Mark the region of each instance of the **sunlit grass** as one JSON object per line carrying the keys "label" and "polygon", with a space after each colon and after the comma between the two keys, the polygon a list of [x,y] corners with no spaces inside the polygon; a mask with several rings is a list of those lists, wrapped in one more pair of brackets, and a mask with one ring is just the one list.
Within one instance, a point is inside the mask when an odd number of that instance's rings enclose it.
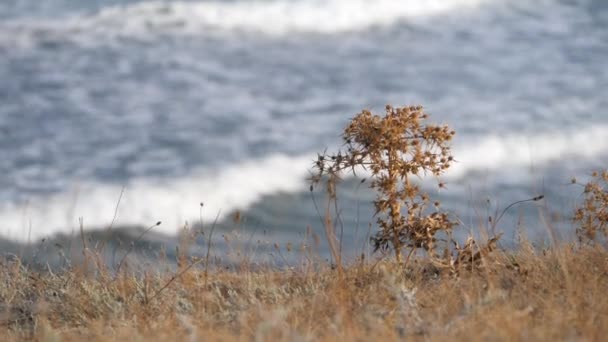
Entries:
{"label": "sunlit grass", "polygon": [[206,277],[203,267],[192,267],[189,271],[132,273],[124,270],[116,276],[108,270],[90,268],[87,273],[79,266],[59,273],[31,271],[17,260],[3,260],[0,267],[1,336],[9,340],[35,338],[42,340],[122,340],[126,338],[144,340],[334,340],[401,339],[406,338],[432,340],[456,339],[463,340],[550,340],[555,339],[600,340],[608,331],[608,255],[603,247],[566,245],[538,251],[525,243],[517,251],[493,253],[484,259],[483,266],[456,275],[442,271],[423,259],[414,259],[406,269],[388,259],[366,263],[355,263],[345,268],[341,276],[329,267],[251,270],[244,267],[238,272],[215,269]]}

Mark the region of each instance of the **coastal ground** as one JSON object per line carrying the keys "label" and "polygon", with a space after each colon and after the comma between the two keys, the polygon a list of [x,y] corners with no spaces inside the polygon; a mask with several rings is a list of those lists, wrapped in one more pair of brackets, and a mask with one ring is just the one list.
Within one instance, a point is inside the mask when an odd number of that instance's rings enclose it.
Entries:
{"label": "coastal ground", "polygon": [[297,341],[320,340],[446,340],[601,340],[608,332],[608,254],[604,247],[576,243],[541,247],[523,241],[515,251],[497,250],[470,267],[460,269],[457,273],[436,266],[424,258],[414,258],[406,267],[397,265],[389,258],[374,257],[351,262],[342,272],[310,254],[297,263],[282,268],[254,266],[245,262],[222,268],[202,258],[181,257],[176,268],[136,268],[126,265],[117,270],[102,263],[92,248],[84,250],[83,262],[61,271],[36,271],[21,263],[18,258],[3,258],[0,263],[0,333],[5,340],[75,341],[88,340],[119,341],[126,340],[214,340]]}

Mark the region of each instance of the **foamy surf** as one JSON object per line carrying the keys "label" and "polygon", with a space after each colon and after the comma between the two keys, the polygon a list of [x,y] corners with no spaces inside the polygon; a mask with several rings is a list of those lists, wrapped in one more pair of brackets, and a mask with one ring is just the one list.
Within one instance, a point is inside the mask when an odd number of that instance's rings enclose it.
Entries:
{"label": "foamy surf", "polygon": [[0,24],[6,40],[21,38],[23,44],[39,35],[43,36],[69,34],[71,40],[83,34],[133,36],[141,37],[161,33],[205,34],[211,31],[256,33],[274,36],[281,36],[293,33],[331,34],[367,30],[374,27],[386,27],[402,21],[433,16],[456,10],[475,8],[487,0],[433,0],[421,1],[377,0],[373,1],[363,0],[276,0],[270,1],[251,0],[245,1],[147,1],[129,5],[105,7],[93,14],[74,14],[58,19],[20,18]]}
{"label": "foamy surf", "polygon": [[333,33],[364,30],[376,26],[390,26],[403,19],[422,17],[440,14],[452,10],[478,6],[483,0],[438,0],[418,1],[378,0],[374,1],[362,0],[299,0],[295,1],[250,1],[228,2],[217,1],[205,2],[148,2],[125,8],[112,8],[102,11],[96,19],[102,21],[125,17],[129,18],[132,25],[142,26],[143,23],[162,25],[178,23],[184,27],[193,29],[212,28],[227,30],[251,31],[274,35],[295,32]]}
{"label": "foamy surf", "polygon": [[532,166],[540,166],[556,160],[563,160],[566,164],[569,158],[578,158],[589,159],[608,155],[608,125],[595,125],[593,126],[583,126],[575,130],[568,130],[548,132],[539,132],[535,134],[522,134],[494,135],[485,136],[468,143],[463,146],[457,145],[454,149],[454,156],[457,161],[446,175],[451,178],[459,178],[465,176],[467,172],[478,170],[494,171],[506,169],[522,168]]}
{"label": "foamy surf", "polygon": [[[160,221],[163,223],[155,231],[171,235],[176,233],[187,222],[198,221],[200,214],[200,203],[205,203],[202,212],[204,221],[212,221],[221,212],[220,219],[232,211],[246,208],[266,195],[282,192],[294,192],[304,188],[307,171],[313,160],[309,157],[289,157],[282,155],[274,155],[263,160],[249,161],[219,170],[196,172],[185,178],[169,180],[137,179],[125,185],[123,194],[119,204],[114,226],[148,226]],[[74,186],[71,190],[45,198],[33,198],[26,204],[6,204],[0,208],[0,235],[14,240],[23,241],[34,240],[52,234],[78,232],[78,219],[82,217],[86,228],[102,228],[110,225],[122,190],[121,186],[92,183],[83,183]]]}
{"label": "foamy surf", "polygon": [[[162,225],[156,228],[157,232],[173,235],[187,222],[198,222],[200,213],[200,202],[205,203],[202,212],[204,222],[211,222],[220,211],[220,220],[235,210],[245,210],[265,196],[283,192],[290,193],[308,190],[306,180],[315,157],[314,152],[297,156],[275,155],[259,160],[252,160],[226,167],[220,170],[202,170],[184,178],[163,180],[147,179],[137,179],[125,185],[114,226],[146,226],[162,220]],[[532,165],[540,167],[553,161],[581,158],[586,159],[605,156],[608,152],[608,125],[597,125],[578,129],[567,133],[543,132],[533,135],[490,135],[467,141],[455,141],[454,154],[458,162],[445,174],[448,181],[463,179],[470,171],[521,171]],[[34,240],[53,234],[78,232],[78,218],[83,217],[86,228],[103,228],[110,224],[122,190],[121,186],[84,182],[71,190],[48,197],[33,198],[26,204],[6,204],[0,208],[0,235],[18,241]]]}

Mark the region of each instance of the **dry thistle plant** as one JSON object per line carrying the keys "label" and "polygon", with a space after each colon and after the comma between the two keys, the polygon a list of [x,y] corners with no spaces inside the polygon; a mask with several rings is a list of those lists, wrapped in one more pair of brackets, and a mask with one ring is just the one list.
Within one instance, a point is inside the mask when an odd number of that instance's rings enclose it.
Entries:
{"label": "dry thistle plant", "polygon": [[[353,118],[343,133],[344,149],[332,155],[319,155],[315,165],[315,172],[311,179],[313,185],[326,178],[330,197],[335,195],[335,185],[343,172],[351,172],[356,175],[356,168],[360,167],[370,171],[372,179],[370,187],[378,192],[374,203],[379,230],[372,239],[375,250],[393,250],[397,261],[402,263],[402,250],[407,247],[410,251],[405,263],[417,249],[423,249],[432,259],[441,258],[438,252],[437,237],[438,232],[450,233],[455,223],[450,220],[447,214],[439,211],[439,202],[431,202],[428,194],[421,191],[419,186],[411,178],[429,174],[438,177],[453,163],[450,147],[450,142],[455,133],[450,127],[424,123],[428,117],[420,106],[396,108],[387,105],[385,116],[374,115],[370,111],[364,110]],[[444,183],[439,182],[439,188],[444,187]]]}
{"label": "dry thistle plant", "polygon": [[[577,226],[576,232],[580,242],[586,241],[591,242],[596,241],[598,232],[602,233],[604,238],[608,238],[608,169],[602,172],[593,172],[591,181],[583,185],[584,189],[583,193],[584,199],[582,205],[577,208],[574,215],[574,221]],[[578,184],[574,177],[571,183]]]}

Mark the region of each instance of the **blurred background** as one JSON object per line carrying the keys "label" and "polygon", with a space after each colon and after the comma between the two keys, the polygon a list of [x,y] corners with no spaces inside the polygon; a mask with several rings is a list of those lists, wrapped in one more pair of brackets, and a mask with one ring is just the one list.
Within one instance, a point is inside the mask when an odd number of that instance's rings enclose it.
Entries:
{"label": "blurred background", "polygon": [[[382,113],[385,105],[424,105],[432,121],[455,127],[454,155],[458,163],[446,173],[447,190],[426,189],[462,222],[458,230],[465,235],[487,224],[487,217],[515,201],[545,194],[544,201],[519,205],[509,211],[497,227],[507,246],[521,228],[536,242],[547,242],[549,225],[560,238],[573,238],[573,226],[567,221],[583,189],[568,184],[573,175],[583,180],[595,169],[608,167],[608,2],[601,0],[268,0],[164,1],[134,0],[3,0],[0,4],[0,236],[7,243],[34,242],[52,234],[78,234],[80,216],[87,231],[107,228],[115,217],[114,227],[147,227],[161,220],[155,240],[172,244],[179,229],[199,223],[201,216],[207,228],[219,213],[219,228],[232,230],[232,212],[242,212],[238,228],[252,242],[261,236],[280,243],[299,240],[308,227],[321,234],[323,229],[306,181],[317,153],[339,147],[341,130],[363,108]],[[347,179],[338,193],[346,250],[364,247],[369,229],[375,230],[370,202],[375,196],[356,180]],[[323,190],[312,193],[323,215]]]}

